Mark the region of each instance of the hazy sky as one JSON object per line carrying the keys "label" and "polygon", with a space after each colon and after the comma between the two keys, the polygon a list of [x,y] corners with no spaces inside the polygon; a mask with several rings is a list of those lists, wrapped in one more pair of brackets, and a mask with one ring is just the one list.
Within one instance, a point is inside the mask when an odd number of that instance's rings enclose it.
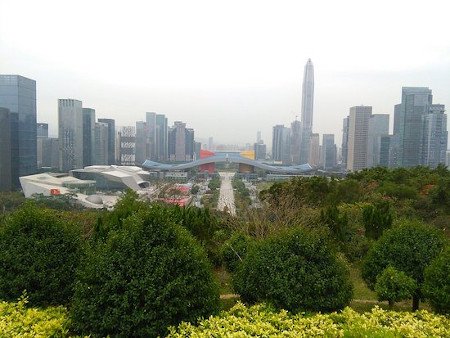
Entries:
{"label": "hazy sky", "polygon": [[315,100],[313,130],[320,133],[335,133],[340,143],[342,121],[351,106],[362,104],[372,105],[374,113],[393,113],[393,106],[401,100],[401,86],[428,86],[433,90],[434,102],[450,105],[450,1],[299,1],[229,1],[172,1],[28,0],[0,0],[0,73],[22,75],[36,80],[38,91],[38,122],[49,122],[51,134],[57,134],[57,98],[75,98],[83,101],[83,106],[95,108],[98,116],[115,118],[118,125],[134,125],[135,121],[144,119],[146,110],[167,114],[170,123],[180,119],[195,129],[197,137],[213,136],[218,143],[254,143],[257,130],[261,130],[263,138],[271,147],[272,125],[288,124],[300,114],[303,67],[309,57],[315,65]]}

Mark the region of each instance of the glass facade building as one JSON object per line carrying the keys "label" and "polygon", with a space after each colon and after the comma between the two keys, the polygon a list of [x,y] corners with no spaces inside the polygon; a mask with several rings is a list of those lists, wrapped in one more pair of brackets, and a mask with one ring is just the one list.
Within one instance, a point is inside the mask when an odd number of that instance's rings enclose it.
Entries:
{"label": "glass facade building", "polygon": [[112,165],[116,164],[115,159],[115,150],[116,146],[115,137],[116,134],[115,129],[115,120],[113,119],[102,118],[97,121],[101,123],[106,123],[108,126],[108,165]]}
{"label": "glass facade building", "polygon": [[94,149],[95,145],[95,109],[89,108],[82,108],[83,116],[83,166],[89,166],[93,164],[95,156]]}
{"label": "glass facade building", "polygon": [[11,156],[11,165],[12,185],[17,188],[20,187],[19,177],[34,174],[37,170],[37,134],[36,111],[36,81],[19,75],[0,75],[0,107],[8,109],[10,113]]}
{"label": "glass facade building", "polygon": [[60,151],[60,171],[67,172],[73,169],[78,169],[83,167],[83,120],[82,101],[71,99],[59,99],[58,104],[59,141]]}

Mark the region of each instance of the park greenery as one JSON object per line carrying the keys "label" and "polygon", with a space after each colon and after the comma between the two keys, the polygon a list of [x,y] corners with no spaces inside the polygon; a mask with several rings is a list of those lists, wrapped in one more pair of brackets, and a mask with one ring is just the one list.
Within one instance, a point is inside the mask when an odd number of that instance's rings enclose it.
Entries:
{"label": "park greenery", "polygon": [[[73,205],[70,198],[39,198],[29,203],[18,193],[0,193],[0,336],[146,336],[222,336],[226,334],[283,336],[390,337],[429,335],[437,337],[450,336],[450,288],[450,173],[443,165],[435,169],[420,167],[405,169],[372,168],[351,174],[345,178],[301,177],[265,186],[260,193],[261,209],[242,208],[236,217],[209,208],[179,207],[158,202],[150,203],[131,191],[123,195],[113,210],[85,210]],[[245,196],[245,183],[236,179],[233,183],[236,196]],[[219,195],[220,181],[216,178],[209,181],[211,196]]]}

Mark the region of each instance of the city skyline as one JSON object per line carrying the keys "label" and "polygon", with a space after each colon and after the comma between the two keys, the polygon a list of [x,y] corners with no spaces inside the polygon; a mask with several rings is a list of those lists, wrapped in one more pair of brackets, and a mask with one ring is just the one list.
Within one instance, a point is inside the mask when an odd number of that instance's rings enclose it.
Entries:
{"label": "city skyline", "polygon": [[[73,27],[64,24],[65,17],[55,14],[66,9],[65,5],[43,0],[39,2],[1,0],[0,5],[0,72],[4,74],[19,74],[34,79],[39,83],[38,100],[38,122],[50,122],[50,135],[55,136],[57,127],[51,122],[57,114],[57,98],[79,98],[86,106],[95,108],[98,116],[114,118],[118,126],[134,125],[146,111],[156,111],[171,117],[171,121],[188,121],[202,140],[212,136],[220,143],[253,143],[255,131],[261,130],[263,139],[269,144],[272,126],[279,123],[290,124],[301,112],[301,90],[303,65],[309,57],[315,64],[315,91],[314,132],[335,134],[337,144],[341,144],[340,127],[349,107],[362,104],[373,106],[374,113],[388,113],[393,119],[393,106],[398,103],[400,88],[405,86],[425,86],[435,90],[435,101],[450,106],[450,60],[446,57],[450,52],[450,43],[443,33],[450,29],[440,2],[432,1],[424,7],[413,1],[408,3],[408,16],[398,16],[404,9],[402,4],[361,4],[357,2],[328,3],[326,12],[319,4],[287,2],[282,6],[273,2],[231,2],[221,6],[196,0],[189,4],[177,3],[179,11],[171,17],[173,6],[159,3],[141,4],[134,6],[108,5],[108,17],[100,16],[106,3],[99,1],[94,4],[82,1],[70,10],[72,16],[98,20],[99,24]],[[422,17],[433,17],[433,26],[421,27],[410,23],[420,22]],[[11,20],[19,14],[27,25],[18,26]],[[326,20],[333,30],[321,28],[320,20]],[[415,41],[423,41],[426,47],[417,50]],[[312,15],[296,20],[303,11]],[[407,34],[397,27],[408,27]],[[20,11],[25,4],[28,11]]]}

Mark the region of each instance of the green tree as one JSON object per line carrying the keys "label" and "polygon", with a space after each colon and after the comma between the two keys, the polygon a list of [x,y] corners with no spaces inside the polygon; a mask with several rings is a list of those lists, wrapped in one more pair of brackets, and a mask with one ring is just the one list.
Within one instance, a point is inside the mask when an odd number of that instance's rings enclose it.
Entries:
{"label": "green tree", "polygon": [[380,200],[372,204],[364,206],[363,211],[363,221],[366,237],[377,240],[387,228],[388,229],[392,226],[393,218],[391,209],[389,201],[384,200]]}
{"label": "green tree", "polygon": [[122,227],[114,231],[110,231],[104,243],[100,242],[89,251],[78,272],[74,298],[71,308],[71,316],[74,330],[84,335],[134,337],[153,337],[166,334],[168,325],[176,325],[182,321],[195,321],[200,317],[214,313],[218,307],[218,289],[213,279],[211,266],[202,247],[196,242],[186,229],[175,223],[165,208],[159,205],[152,205],[151,207],[138,211],[122,221]]}
{"label": "green tree", "polygon": [[444,239],[443,234],[436,229],[424,224],[419,221],[407,220],[402,222],[397,226],[384,232],[380,238],[372,247],[369,251],[364,261],[362,269],[362,276],[370,288],[374,290],[377,276],[382,273],[385,268],[391,266],[407,275],[415,280],[417,287],[413,294],[413,310],[418,310],[420,299],[423,299],[422,288],[424,277],[424,269],[439,253],[442,249],[444,245]]}
{"label": "green tree", "polygon": [[234,233],[232,237],[223,244],[221,252],[222,260],[226,268],[230,272],[235,272],[240,264],[246,256],[249,249],[253,242],[253,239],[249,236],[242,233]]}
{"label": "green tree", "polygon": [[380,301],[388,301],[390,309],[392,308],[394,303],[403,300],[410,299],[416,288],[416,284],[414,280],[403,272],[399,271],[394,268],[389,266],[376,278],[375,290]]}
{"label": "green tree", "polygon": [[450,314],[450,248],[448,245],[445,250],[431,262],[431,263],[425,270],[424,292],[428,300],[436,312],[447,314]]}
{"label": "green tree", "polygon": [[63,224],[55,211],[39,208],[33,202],[27,202],[24,206],[11,215],[0,228],[0,299],[15,300],[26,290],[31,305],[48,305],[69,304],[73,293],[73,284],[76,269],[82,254],[81,237],[80,233],[76,227],[69,227]]}
{"label": "green tree", "polygon": [[352,298],[352,287],[345,264],[339,259],[326,238],[326,233],[300,228],[286,232],[278,234],[255,244],[248,253],[233,278],[233,284],[243,300],[249,302],[268,302],[279,308],[295,312],[302,311],[332,311],[346,307]]}

